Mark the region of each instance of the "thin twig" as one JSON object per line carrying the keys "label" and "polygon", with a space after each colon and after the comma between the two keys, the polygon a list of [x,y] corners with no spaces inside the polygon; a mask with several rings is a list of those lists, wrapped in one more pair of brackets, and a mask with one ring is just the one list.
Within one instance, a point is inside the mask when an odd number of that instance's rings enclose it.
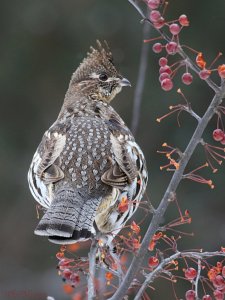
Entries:
{"label": "thin twig", "polygon": [[[133,109],[133,114],[132,118],[131,129],[134,135],[136,135],[138,127],[140,116],[141,101],[142,101],[144,87],[146,74],[148,63],[148,55],[150,46],[149,43],[143,43],[142,41],[142,47],[141,51],[139,69],[137,82],[134,94]],[[145,22],[144,26],[143,27],[143,38],[149,37],[151,27]]]}
{"label": "thin twig", "polygon": [[201,272],[201,259],[198,259],[198,269],[196,278],[195,283],[195,289],[196,299],[198,300],[200,299],[198,295],[198,286],[200,278]]}
{"label": "thin twig", "polygon": [[89,254],[89,268],[88,285],[88,300],[92,300],[95,299],[96,295],[95,285],[94,282],[96,270],[96,256],[98,248],[98,245],[96,239],[93,239],[92,242]]}
{"label": "thin twig", "polygon": [[140,8],[138,4],[137,5],[136,1],[130,0],[128,0],[136,9],[142,17],[144,20],[146,18],[145,14],[143,12]]}
{"label": "thin twig", "polygon": [[120,285],[124,277],[124,273],[122,269],[120,260],[116,253],[113,253],[111,250],[111,255],[115,262],[117,266],[117,272],[118,276],[117,274],[119,281],[119,283]]}
{"label": "thin twig", "polygon": [[201,117],[197,114],[189,107],[185,106],[187,107],[184,107],[185,112],[186,111],[199,122],[201,121]]}

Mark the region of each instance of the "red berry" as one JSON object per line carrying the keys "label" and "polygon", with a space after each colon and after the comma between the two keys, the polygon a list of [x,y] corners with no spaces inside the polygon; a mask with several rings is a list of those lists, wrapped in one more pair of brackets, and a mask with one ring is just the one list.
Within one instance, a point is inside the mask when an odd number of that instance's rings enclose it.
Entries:
{"label": "red berry", "polygon": [[163,67],[163,66],[167,65],[168,61],[167,58],[163,57],[162,56],[159,60],[159,66]]}
{"label": "red berry", "polygon": [[171,79],[167,78],[161,81],[161,88],[165,91],[170,91],[173,87],[173,83]]}
{"label": "red berry", "polygon": [[217,275],[212,281],[213,284],[215,288],[221,289],[225,287],[225,282],[224,278],[220,275]]}
{"label": "red berry", "polygon": [[60,252],[56,253],[56,258],[60,260],[63,258],[64,258],[64,253],[63,252]]}
{"label": "red berry", "polygon": [[220,143],[223,145],[225,145],[225,133],[224,136],[222,140],[220,140]]}
{"label": "red berry", "polygon": [[165,73],[160,74],[159,79],[160,82],[167,78],[170,78],[170,75],[169,74],[164,72]]}
{"label": "red berry", "polygon": [[174,35],[178,35],[181,29],[179,25],[175,23],[172,23],[169,27],[170,32]]}
{"label": "red berry", "polygon": [[188,290],[185,295],[185,299],[188,300],[195,300],[196,299],[196,295],[194,290]]}
{"label": "red berry", "polygon": [[180,16],[179,19],[179,23],[183,26],[189,26],[189,21],[186,15],[184,15],[184,14]]}
{"label": "red berry", "polygon": [[212,300],[212,297],[209,295],[204,295],[202,299],[203,300]]}
{"label": "red berry", "polygon": [[140,243],[139,239],[135,239],[135,237],[132,241],[133,248],[135,249],[139,249],[140,247]]}
{"label": "red berry", "polygon": [[199,72],[199,77],[203,80],[205,80],[210,76],[211,72],[210,70],[204,69]]}
{"label": "red berry", "polygon": [[220,129],[215,129],[213,132],[213,139],[216,141],[220,141],[224,139],[224,132]]}
{"label": "red berry", "polygon": [[223,266],[222,271],[222,276],[225,277],[225,266]]}
{"label": "red berry", "polygon": [[185,271],[185,277],[190,280],[192,280],[196,277],[197,273],[197,272],[194,268],[190,267],[191,268],[187,268]]}
{"label": "red berry", "polygon": [[219,290],[215,290],[214,293],[213,293],[216,300],[223,300],[224,298],[224,294]]}
{"label": "red berry", "polygon": [[74,284],[76,284],[80,282],[80,278],[78,274],[76,273],[72,273],[70,277],[70,281]]}
{"label": "red berry", "polygon": [[153,24],[156,29],[160,29],[164,26],[165,22],[165,19],[162,17],[160,17],[157,22],[153,22]]}
{"label": "red berry", "polygon": [[149,0],[148,3],[148,7],[151,9],[157,9],[158,8],[160,4],[160,0]]}
{"label": "red berry", "polygon": [[157,257],[153,256],[154,257],[150,257],[148,261],[148,263],[149,267],[156,267],[159,263],[159,261]]}
{"label": "red berry", "polygon": [[62,271],[62,275],[65,279],[69,280],[71,275],[72,275],[72,271],[69,269],[65,269]]}
{"label": "red berry", "polygon": [[168,75],[172,74],[172,72],[171,68],[167,65],[166,65],[162,67],[160,67],[159,72],[159,74],[166,73],[170,74]]}
{"label": "red berry", "polygon": [[187,85],[190,85],[191,84],[193,80],[193,75],[192,77],[191,73],[187,72],[183,74],[182,77],[182,82]]}
{"label": "red berry", "polygon": [[158,21],[161,17],[161,13],[157,10],[152,10],[150,13],[150,18],[149,16],[150,19],[153,23],[158,22]]}
{"label": "red berry", "polygon": [[161,52],[163,47],[161,43],[155,43],[152,48],[153,52],[158,53],[160,53]]}
{"label": "red berry", "polygon": [[166,44],[166,50],[168,54],[173,55],[177,53],[178,48],[178,44],[176,42],[172,42],[172,41]]}

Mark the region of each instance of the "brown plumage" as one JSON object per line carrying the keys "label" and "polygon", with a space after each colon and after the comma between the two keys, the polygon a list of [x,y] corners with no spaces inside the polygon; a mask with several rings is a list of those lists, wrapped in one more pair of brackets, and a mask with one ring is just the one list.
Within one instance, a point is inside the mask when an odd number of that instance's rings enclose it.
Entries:
{"label": "brown plumage", "polygon": [[[107,45],[103,46],[97,41],[98,50],[91,47],[91,50],[72,76],[64,101],[62,108],[57,119],[45,133],[41,142],[33,158],[28,174],[29,185],[34,198],[47,210],[35,230],[36,234],[49,237],[50,241],[61,244],[66,244],[89,238],[98,231],[112,238],[132,215],[136,210],[145,190],[147,182],[147,173],[143,154],[126,125],[109,103],[122,88],[130,85],[129,81],[122,76],[114,66],[111,53]],[[117,206],[126,198],[129,203],[126,211],[121,212]]]}

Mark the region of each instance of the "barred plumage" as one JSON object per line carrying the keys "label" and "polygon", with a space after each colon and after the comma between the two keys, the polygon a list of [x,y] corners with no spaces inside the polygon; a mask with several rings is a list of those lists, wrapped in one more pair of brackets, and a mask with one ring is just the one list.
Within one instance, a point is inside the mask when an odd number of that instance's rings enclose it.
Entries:
{"label": "barred plumage", "polygon": [[[146,188],[147,180],[147,171],[144,156],[140,148],[135,141],[133,136],[121,118],[109,104],[116,94],[121,90],[122,86],[130,85],[129,81],[121,76],[117,71],[112,61],[112,56],[109,50],[104,48],[98,41],[98,51],[91,47],[92,51],[73,75],[60,113],[56,121],[45,134],[33,158],[28,174],[28,181],[31,192],[37,202],[47,210],[36,228],[35,233],[44,236],[48,236],[50,241],[61,244],[66,244],[89,238],[98,231],[112,237],[117,233],[136,210]],[[117,208],[123,198],[128,200],[128,209],[122,212]]]}

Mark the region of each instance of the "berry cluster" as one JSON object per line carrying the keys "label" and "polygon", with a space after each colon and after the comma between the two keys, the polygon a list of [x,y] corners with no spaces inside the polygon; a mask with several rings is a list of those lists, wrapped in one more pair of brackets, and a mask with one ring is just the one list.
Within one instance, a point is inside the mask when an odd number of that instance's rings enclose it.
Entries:
{"label": "berry cluster", "polygon": [[[181,77],[181,81],[186,85],[190,85],[193,80],[193,75],[188,71],[190,62],[182,57],[182,60],[173,63],[170,67],[168,64],[168,56],[177,54],[181,51],[182,47],[179,43],[179,35],[183,27],[189,26],[189,21],[187,16],[183,14],[176,20],[170,21],[166,21],[164,17],[166,5],[169,3],[164,1],[158,0],[146,0],[147,4],[150,9],[149,19],[156,30],[160,32],[160,37],[147,40],[144,40],[144,42],[150,42],[157,39],[164,39],[165,43],[157,42],[153,44],[152,49],[154,53],[161,53],[165,48],[166,54],[159,59],[159,63],[160,67],[159,72],[159,79],[161,87],[164,91],[170,91],[173,87],[173,78],[180,67],[185,66],[185,71]],[[217,71],[219,76],[222,78],[225,78],[225,64],[219,65],[217,69],[210,69],[215,62],[222,53],[219,53],[218,55],[207,69],[206,66],[206,62],[204,58],[202,53],[188,47],[192,51],[197,54],[196,59],[196,64],[200,69],[198,73],[199,77],[203,80],[207,80],[213,71]],[[167,29],[169,36],[164,33],[162,30]],[[160,12],[161,9],[163,13]]]}
{"label": "berry cluster", "polygon": [[[62,251],[57,253],[55,257],[59,260],[58,264],[59,274],[62,278],[64,282],[67,282],[73,287],[77,286],[80,282],[80,277],[77,270],[76,269],[76,263],[75,259],[71,259],[67,258],[64,256],[64,251],[66,250],[62,250]],[[81,265],[80,267],[79,272],[82,271]]]}
{"label": "berry cluster", "polygon": [[217,262],[217,265],[212,267],[208,272],[208,277],[214,288],[215,289],[213,295],[214,293],[214,298],[217,300],[222,300],[224,299],[225,291],[225,266],[223,266],[221,262]]}
{"label": "berry cluster", "polygon": [[[165,26],[168,26],[169,32],[172,36],[171,40],[164,45],[159,42],[155,43],[152,48],[153,52],[157,53],[161,53],[164,48],[165,48],[167,56],[174,55],[178,52],[179,48],[179,41],[178,36],[182,28],[189,25],[189,21],[186,15],[182,14],[178,20],[170,22],[166,22],[163,16],[158,9],[162,6],[161,0],[148,0],[148,6],[151,10],[149,18],[153,25],[157,29],[161,29]],[[168,91],[173,88],[173,83],[172,78],[176,71],[176,69],[172,71],[172,67],[169,67],[167,57],[162,57],[161,57],[159,61],[160,68],[159,73],[159,79],[161,86],[163,90]],[[182,77],[183,82],[188,85],[192,82],[192,76],[189,72],[185,72]],[[145,40],[145,42],[152,41],[150,40]]]}
{"label": "berry cluster", "polygon": [[[159,74],[159,79],[161,86],[163,90],[168,91],[173,88],[173,83],[172,79],[175,74],[177,70],[177,66],[173,71],[171,67],[176,66],[176,64],[169,66],[167,57],[170,55],[175,55],[179,49],[178,36],[183,26],[188,26],[189,22],[186,15],[181,15],[178,20],[179,24],[174,22],[171,24],[168,22],[166,22],[157,10],[152,10],[149,17],[152,22],[154,27],[158,30],[159,24],[160,19],[161,29],[163,25],[168,25],[169,31],[172,35],[172,39],[164,45],[158,42],[153,45],[152,50],[156,53],[160,53],[165,47],[166,53],[166,57],[162,56],[159,60],[159,67],[160,65]],[[188,85],[192,82],[193,78],[189,72],[185,72],[182,77],[183,83]],[[162,19],[164,20],[162,23]]]}
{"label": "berry cluster", "polygon": [[[208,294],[206,294],[200,299],[205,300],[213,300],[211,299],[219,300],[223,300],[225,295],[225,266],[223,266],[222,262],[217,262],[216,266],[211,267],[208,271],[208,278],[210,283],[208,285],[212,284],[211,288],[213,289],[213,298]],[[195,279],[197,275],[197,271],[193,268],[188,268],[185,272],[185,277],[191,281]],[[186,300],[195,300],[197,299],[195,290],[191,289],[186,292],[185,297]]]}
{"label": "berry cluster", "polygon": [[[185,295],[185,299],[188,300],[196,300],[196,294],[194,290],[188,290]],[[210,295],[206,294],[208,295],[204,295],[202,298],[202,300],[211,300],[213,299]],[[217,300],[221,298],[215,298]]]}

